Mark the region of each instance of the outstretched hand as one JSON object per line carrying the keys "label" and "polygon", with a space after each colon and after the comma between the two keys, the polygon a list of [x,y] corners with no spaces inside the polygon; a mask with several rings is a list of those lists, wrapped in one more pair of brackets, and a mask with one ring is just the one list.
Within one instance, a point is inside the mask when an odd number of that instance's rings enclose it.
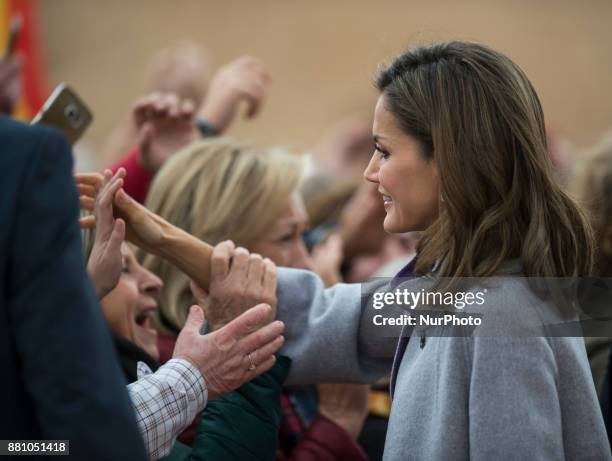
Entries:
{"label": "outstretched hand", "polygon": [[[79,173],[75,175],[75,180],[79,193],[80,209],[83,211],[88,211],[92,212],[94,207],[95,201],[104,183],[104,177],[101,173]],[[95,214],[90,214],[80,217],[79,222],[81,229],[96,229],[96,223]]]}
{"label": "outstretched hand", "polygon": [[87,264],[87,268],[99,300],[107,294],[115,287],[120,278],[123,264],[121,252],[121,246],[125,237],[125,222],[121,219],[115,219],[113,215],[113,199],[122,186],[126,171],[121,168],[113,175],[109,169],[104,172],[98,194],[95,199],[85,196],[81,197],[81,207],[93,212],[96,231],[93,248]]}
{"label": "outstretched hand", "polygon": [[200,110],[200,114],[205,121],[210,124],[220,133],[224,132],[233,120],[241,102],[245,101],[247,105],[246,117],[253,118],[258,114],[265,99],[270,79],[269,73],[261,61],[251,56],[242,56],[219,69],[213,77],[203,104]]}
{"label": "outstretched hand", "polygon": [[[165,259],[178,268],[196,282],[201,287],[208,289],[210,281],[210,259],[212,251],[211,246],[168,222],[149,210],[129,196],[123,189],[119,189],[114,196],[113,209],[115,217],[120,218],[125,222],[127,240],[149,253],[157,255]],[[104,177],[98,173],[76,174],[76,180],[81,196],[81,209],[90,210],[92,203],[100,193]],[[80,219],[81,228],[96,228],[96,216],[88,216]]]}
{"label": "outstretched hand", "polygon": [[154,254],[159,254],[158,250],[164,239],[164,227],[169,226],[167,222],[132,198],[121,188],[115,196],[115,214],[125,220],[126,224],[126,235],[128,240],[147,252]]}
{"label": "outstretched hand", "polygon": [[178,337],[172,358],[185,359],[194,365],[201,373],[207,385],[209,399],[213,399],[223,394],[234,390],[255,377],[269,370],[275,363],[274,353],[278,351],[284,342],[283,336],[284,324],[278,320],[259,328],[270,317],[271,309],[270,305],[260,304],[247,311],[219,330],[202,336],[200,332],[205,320],[204,314],[199,306],[195,305],[191,307],[186,323]]}
{"label": "outstretched hand", "polygon": [[[169,224],[133,199],[119,186],[115,191],[111,203],[115,206],[111,208],[115,216],[119,218],[126,224],[126,239],[148,252],[156,254],[156,250],[164,238],[163,227]],[[94,205],[101,197],[105,177],[98,173],[79,173],[75,177],[80,195],[80,205],[82,210],[89,211],[94,211]],[[82,229],[93,229],[97,227],[97,215],[92,215],[80,217],[80,225]],[[125,170],[120,168],[121,174],[122,179],[125,175]]]}
{"label": "outstretched hand", "polygon": [[153,93],[138,100],[133,107],[133,117],[138,134],[139,159],[144,168],[155,173],[175,153],[200,137],[199,133],[194,121],[194,103],[188,99],[181,101],[175,93]]}
{"label": "outstretched hand", "polygon": [[210,329],[214,331],[222,327],[254,305],[261,303],[266,303],[272,307],[268,324],[276,317],[276,272],[274,263],[267,258],[263,258],[257,254],[250,254],[245,248],[235,248],[234,242],[226,241],[215,246],[211,255],[210,287],[208,292],[192,281],[191,288],[194,297],[198,303],[205,311]]}

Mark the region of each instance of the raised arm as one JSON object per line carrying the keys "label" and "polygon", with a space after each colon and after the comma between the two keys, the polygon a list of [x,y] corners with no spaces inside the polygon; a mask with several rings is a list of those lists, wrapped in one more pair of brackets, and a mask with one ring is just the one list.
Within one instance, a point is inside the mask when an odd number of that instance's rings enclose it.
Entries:
{"label": "raised arm", "polygon": [[[339,284],[327,289],[313,272],[281,268],[278,271],[278,318],[287,324],[287,343],[284,354],[289,356],[294,362],[288,381],[294,383],[339,382],[372,382],[390,369],[397,338],[384,338],[376,335],[368,316],[362,308],[361,298],[362,284]],[[115,208],[118,214],[126,223],[126,233],[129,240],[147,251],[165,258],[193,279],[201,287],[209,291],[212,247],[162,219],[120,191],[115,198]]]}
{"label": "raised arm", "polygon": [[[126,225],[126,239],[148,252],[164,258],[180,269],[201,287],[208,290],[210,282],[210,274],[212,246],[200,240],[179,228],[169,223],[159,216],[153,213],[128,195],[121,189],[115,196],[113,209],[116,216],[123,219]],[[97,173],[77,174],[76,180],[81,196],[82,208],[87,209],[83,204],[95,198],[103,183],[103,176]],[[94,228],[96,225],[94,216],[86,216],[80,220],[81,228]]]}

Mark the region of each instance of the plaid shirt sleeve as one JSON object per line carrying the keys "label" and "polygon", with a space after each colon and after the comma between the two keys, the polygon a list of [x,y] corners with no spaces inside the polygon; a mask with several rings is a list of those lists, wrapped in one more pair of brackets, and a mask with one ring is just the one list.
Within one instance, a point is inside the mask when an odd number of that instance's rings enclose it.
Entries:
{"label": "plaid shirt sleeve", "polygon": [[134,407],[139,428],[151,459],[156,460],[168,454],[175,442],[177,435],[192,422],[197,413],[203,409],[207,400],[207,386],[199,370],[187,361],[182,359],[172,359],[162,366],[154,373],[148,375],[128,385],[128,391]]}

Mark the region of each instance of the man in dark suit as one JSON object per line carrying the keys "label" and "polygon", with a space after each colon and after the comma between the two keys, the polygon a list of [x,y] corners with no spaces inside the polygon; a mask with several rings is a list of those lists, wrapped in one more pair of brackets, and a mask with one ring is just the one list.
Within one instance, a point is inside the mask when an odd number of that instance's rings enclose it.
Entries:
{"label": "man in dark suit", "polygon": [[72,459],[95,460],[145,460],[146,453],[103,317],[84,265],[78,221],[78,198],[72,175],[72,156],[68,145],[60,134],[49,128],[28,126],[0,115],[0,280],[0,362],[2,366],[0,381],[0,439],[69,439]]}

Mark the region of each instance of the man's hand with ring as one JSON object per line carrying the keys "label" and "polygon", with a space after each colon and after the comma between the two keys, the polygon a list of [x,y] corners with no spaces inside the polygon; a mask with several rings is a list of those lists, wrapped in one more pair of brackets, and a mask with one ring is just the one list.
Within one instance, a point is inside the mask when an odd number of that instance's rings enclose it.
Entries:
{"label": "man's hand with ring", "polygon": [[249,371],[253,371],[255,370],[257,366],[254,361],[250,352],[249,354],[248,352],[247,356],[249,360],[250,364],[247,370]]}
{"label": "man's hand with ring", "polygon": [[173,357],[188,360],[200,371],[207,385],[209,399],[213,399],[223,394],[234,390],[255,377],[269,370],[275,363],[274,353],[278,351],[284,342],[283,336],[284,324],[278,320],[256,329],[270,317],[272,310],[269,305],[259,304],[244,313],[220,329],[206,335],[201,335],[200,331],[205,319],[203,312],[199,306],[195,305],[191,307],[185,326],[179,335],[175,347]]}

